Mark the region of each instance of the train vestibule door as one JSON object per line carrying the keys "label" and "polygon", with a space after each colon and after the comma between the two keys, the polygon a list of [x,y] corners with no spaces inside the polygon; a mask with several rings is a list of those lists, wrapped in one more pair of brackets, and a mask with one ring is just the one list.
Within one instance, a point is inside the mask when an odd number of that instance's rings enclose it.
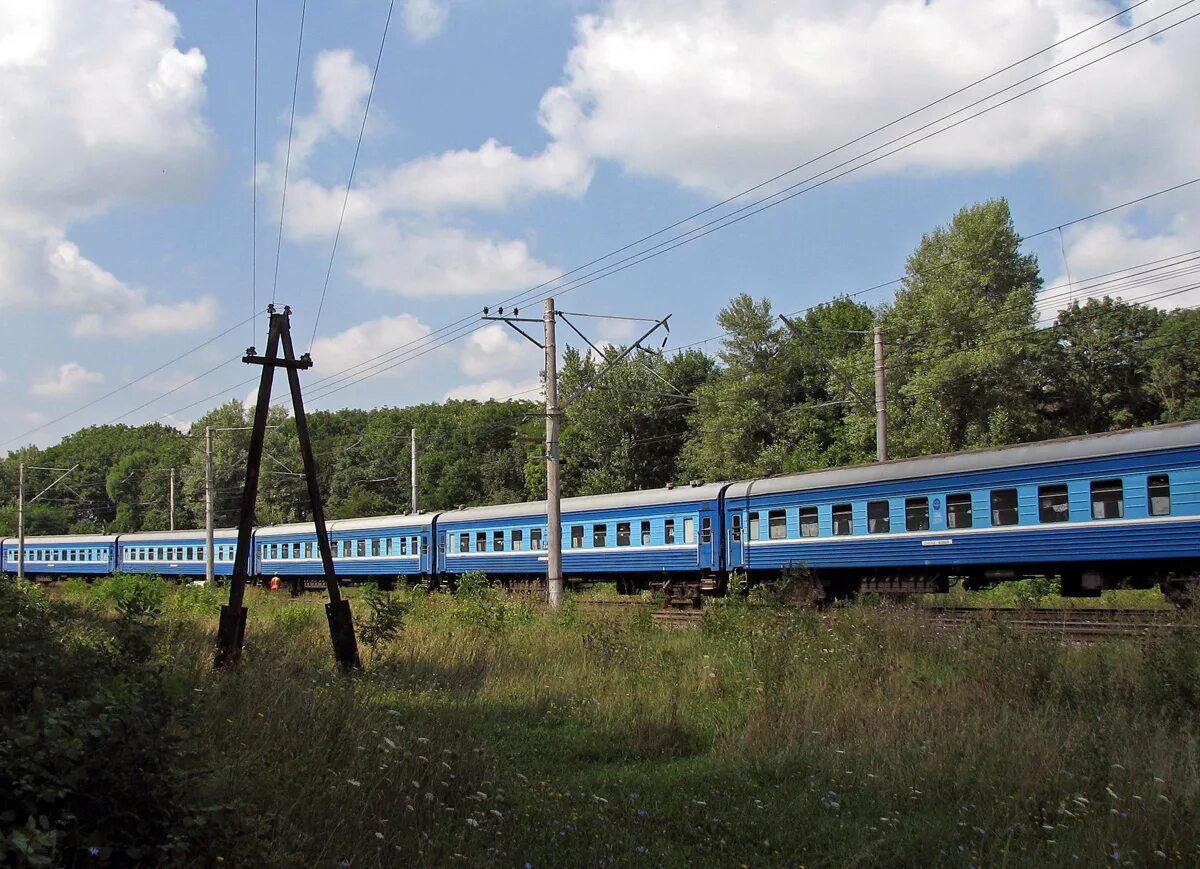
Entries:
{"label": "train vestibule door", "polygon": [[732,511],[728,514],[729,522],[726,533],[727,539],[727,569],[731,571],[737,569],[745,568],[744,549],[745,517],[745,511],[739,509]]}

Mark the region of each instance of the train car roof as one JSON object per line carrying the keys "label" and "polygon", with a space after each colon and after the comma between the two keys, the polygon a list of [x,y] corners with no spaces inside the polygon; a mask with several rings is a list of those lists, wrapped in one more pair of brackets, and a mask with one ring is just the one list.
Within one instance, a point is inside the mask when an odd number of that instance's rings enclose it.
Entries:
{"label": "train car roof", "polygon": [[[205,537],[205,529],[198,530],[152,531],[119,534],[119,538],[122,543],[128,542],[170,540],[192,540]],[[238,529],[234,528],[214,529],[214,538],[236,538]]]}
{"label": "train car roof", "polygon": [[[25,536],[24,546],[28,547],[32,545],[73,545],[96,544],[113,544],[117,539],[117,535],[105,535],[91,534],[89,535],[61,535],[39,536]],[[18,544],[18,538],[5,538],[5,543]]]}
{"label": "train car roof", "polygon": [[[561,510],[563,514],[632,507],[664,505],[716,499],[724,483],[689,485],[638,491],[561,499]],[[546,511],[546,500],[470,508],[442,513],[439,517],[439,523],[472,521],[544,515]]]}
{"label": "train car roof", "polygon": [[[435,513],[420,513],[335,520],[326,520],[327,533],[394,528],[424,527],[431,524]],[[256,536],[262,538],[311,533],[315,533],[315,523],[305,522],[257,528]]]}
{"label": "train car roof", "polygon": [[966,451],[798,473],[731,483],[726,492],[727,499],[800,490],[813,490],[998,469],[1200,446],[1200,420],[1158,426]]}

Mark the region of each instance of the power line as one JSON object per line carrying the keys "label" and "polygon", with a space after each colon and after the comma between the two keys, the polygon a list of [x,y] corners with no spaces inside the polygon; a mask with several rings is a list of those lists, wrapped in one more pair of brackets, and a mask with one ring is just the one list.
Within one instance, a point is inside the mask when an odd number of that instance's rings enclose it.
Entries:
{"label": "power line", "polygon": [[237,329],[246,323],[253,321],[259,312],[256,311],[251,317],[234,324],[223,331],[134,379],[126,382],[101,396],[62,415],[28,430],[19,435],[4,442],[0,446],[5,446],[64,420],[105,400],[146,379],[214,342]]}
{"label": "power line", "polygon": [[325,277],[314,322],[312,336],[310,340],[310,352],[316,336],[318,326],[330,280],[332,268],[338,245],[357,164],[377,78],[393,12],[395,0],[390,0],[387,15],[381,37],[380,43],[361,122],[345,192]]}
{"label": "power line", "polygon": [[257,148],[257,132],[258,86],[259,82],[258,63],[259,37],[258,33],[259,17],[259,0],[255,0],[254,5],[253,87],[252,166],[252,246],[251,269],[252,297],[252,332],[251,345],[255,344],[255,322],[258,313],[256,297],[257,257],[257,216],[257,181],[258,171]]}
{"label": "power line", "polygon": [[[597,263],[612,257],[616,251],[503,300],[502,304],[526,304],[552,294],[564,294],[634,266],[703,237],[875,163],[1065,78],[1195,18],[1199,13],[1170,24],[1151,34],[1129,43],[994,104],[854,166],[848,165],[913,135],[1066,63],[1194,2],[1187,0],[1171,10],[1121,33],[1019,82],[999,90],[966,106],[806,179],[650,247],[580,276],[567,283],[541,293],[537,291]],[[351,381],[314,397],[320,398],[425,354],[418,353],[393,364],[377,361],[415,344],[432,341],[440,332],[455,331],[453,335],[440,339],[436,346],[443,346],[482,327],[462,328],[469,318],[462,318],[426,336],[406,343],[320,380],[317,385],[357,368],[363,370],[342,380]],[[802,186],[829,173],[847,166],[843,171],[807,186]],[[637,246],[636,241],[616,252]],[[381,369],[374,374],[366,374],[373,369]]]}
{"label": "power line", "polygon": [[299,34],[296,59],[288,137],[285,158],[285,169],[283,179],[279,223],[272,289],[272,304],[275,303],[285,211],[288,177],[290,166],[290,154],[293,137],[296,102],[303,41],[306,7],[307,0],[302,0]]}

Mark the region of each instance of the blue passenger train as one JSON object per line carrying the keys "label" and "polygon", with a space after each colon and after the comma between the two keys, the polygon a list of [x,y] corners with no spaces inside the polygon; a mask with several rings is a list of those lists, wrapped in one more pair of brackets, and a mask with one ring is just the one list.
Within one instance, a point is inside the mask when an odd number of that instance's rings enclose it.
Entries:
{"label": "blue passenger train", "polygon": [[[769,580],[797,567],[818,597],[849,596],[864,590],[894,593],[946,590],[952,578],[974,587],[1030,575],[1058,576],[1065,595],[1093,595],[1108,587],[1158,585],[1179,604],[1191,601],[1200,578],[1200,421],[750,480],[566,499],[562,502],[563,569],[568,581],[614,580],[622,593],[655,587],[692,600],[727,590],[731,576],[744,574],[751,583]],[[538,582],[545,572],[547,528],[544,501],[413,515],[329,521],[336,572],[343,577],[453,585],[467,571],[480,571],[510,584]],[[204,574],[203,531],[26,538],[26,574],[37,577],[108,574],[116,570],[184,577]],[[321,564],[312,522],[256,529],[249,573],[258,578],[319,576]],[[236,532],[225,529],[215,536],[218,575],[232,573]],[[0,540],[0,571],[16,572],[16,540]]]}

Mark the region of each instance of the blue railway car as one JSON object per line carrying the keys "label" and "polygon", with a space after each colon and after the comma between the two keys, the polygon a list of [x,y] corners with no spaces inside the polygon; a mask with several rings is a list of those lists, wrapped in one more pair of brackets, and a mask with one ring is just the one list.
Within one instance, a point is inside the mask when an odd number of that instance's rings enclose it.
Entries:
{"label": "blue railway car", "polygon": [[[343,577],[372,578],[385,581],[400,577],[411,579],[431,577],[435,573],[434,556],[431,546],[434,518],[430,513],[329,521],[327,525],[337,575]],[[314,524],[310,522],[261,528],[256,531],[255,573],[265,577],[320,576],[323,572]]]}
{"label": "blue railway car", "polygon": [[[615,578],[622,591],[664,583],[674,577],[692,579],[715,590],[721,569],[718,532],[720,484],[695,486],[563,499],[561,503],[563,574],[569,580]],[[546,506],[544,501],[467,509],[440,514],[437,520],[438,551],[444,573],[453,578],[471,570],[513,578],[533,578],[544,575],[546,559]]]}
{"label": "blue railway car", "polygon": [[[203,530],[144,532],[119,535],[117,543],[118,565],[122,572],[134,574],[148,574],[177,577],[203,577],[206,573],[206,536]],[[237,535],[236,529],[214,530],[214,575],[219,576],[231,576],[234,566]]]}
{"label": "blue railway car", "polygon": [[[72,535],[63,536],[26,537],[24,546],[25,562],[25,575],[30,579],[106,575],[112,573],[116,566],[116,535]],[[18,541],[14,537],[2,541],[3,556],[2,569],[4,573],[15,575],[18,571]]]}
{"label": "blue railway car", "polygon": [[788,566],[809,569],[824,593],[836,595],[865,591],[943,591],[949,577],[962,577],[969,586],[1032,575],[1058,575],[1065,595],[1087,595],[1124,584],[1146,587],[1158,582],[1168,594],[1200,573],[1200,422],[1171,425],[733,483],[724,491],[725,560],[729,570],[745,570],[752,578],[775,575]]}

